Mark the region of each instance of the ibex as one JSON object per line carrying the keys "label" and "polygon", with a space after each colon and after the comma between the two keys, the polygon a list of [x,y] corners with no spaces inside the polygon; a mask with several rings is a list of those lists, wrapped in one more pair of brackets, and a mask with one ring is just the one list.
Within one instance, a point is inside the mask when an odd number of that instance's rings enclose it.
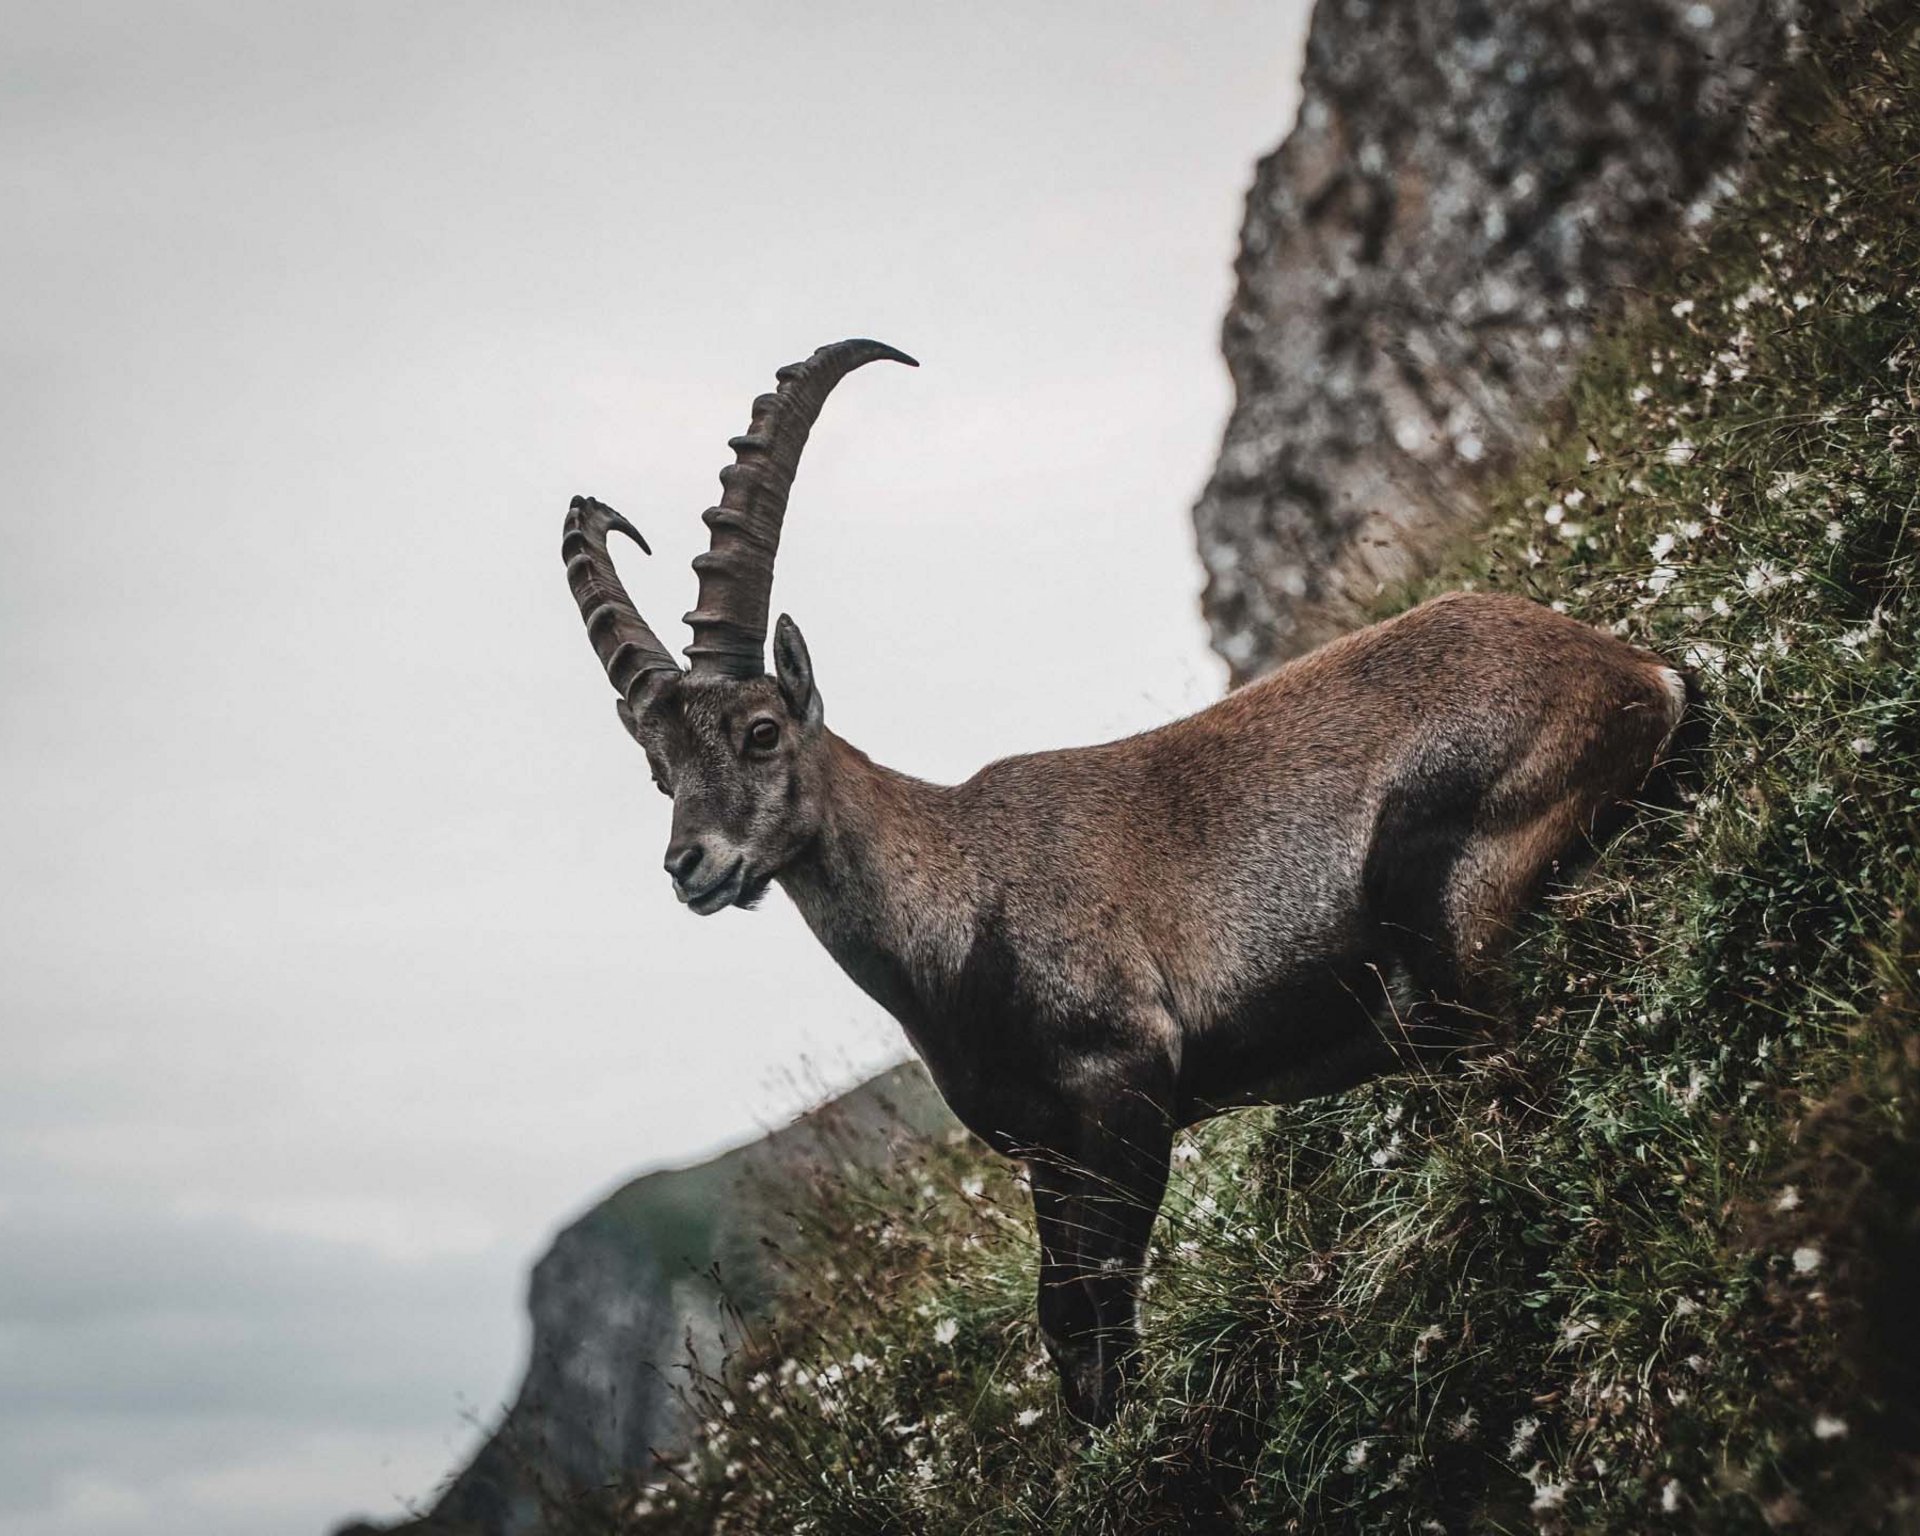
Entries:
{"label": "ibex", "polygon": [[796,466],[827,394],[848,372],[873,360],[914,361],[875,341],[851,339],[779,371],[777,392],[758,397],[708,524],[683,671],[631,603],[607,555],[612,530],[645,544],[626,519],[591,497],[572,501],[562,544],[570,585],[630,732],[674,807],[664,866],[681,901],[698,915],[754,905],[776,880],[847,975],[900,1022],[956,1116],[998,1152],[1027,1162],[1040,1242],[1039,1324],[1073,1415],[1096,1426],[1110,1419],[1135,1363],[1137,1283],[1178,1129],[1237,1105],[1291,1100],[1351,1086],[1417,1049],[1457,1041],[1512,923],[1555,865],[1632,797],[1667,753],[1687,704],[1684,678],[1655,656],[1531,602],[1495,595],[1449,594],[1325,646],[1184,719],[1118,742],[1005,759],[948,788],[884,768],[828,729],[807,643],[786,615],[774,627],[772,676],[762,663],[774,563]]}

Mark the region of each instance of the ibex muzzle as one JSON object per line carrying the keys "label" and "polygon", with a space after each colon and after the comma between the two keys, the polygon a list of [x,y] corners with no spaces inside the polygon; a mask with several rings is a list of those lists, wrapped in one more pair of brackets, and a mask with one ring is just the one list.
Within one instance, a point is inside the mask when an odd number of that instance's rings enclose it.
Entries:
{"label": "ibex muzzle", "polygon": [[831,387],[866,361],[913,361],[874,341],[846,341],[780,371],[778,391],[759,397],[712,511],[683,672],[628,600],[606,553],[609,532],[638,533],[596,500],[575,498],[562,542],[570,583],[630,731],[675,807],[665,866],[682,900],[697,914],[750,905],[777,879],[847,974],[900,1021],[956,1115],[995,1149],[1029,1163],[1042,1253],[1038,1314],[1072,1413],[1094,1424],[1110,1419],[1135,1360],[1137,1281],[1177,1129],[1233,1106],[1323,1094],[1467,1037],[1510,926],[1554,868],[1636,793],[1667,753],[1688,702],[1683,677],[1656,657],[1532,603],[1505,597],[1452,594],[1331,644],[1179,722],[1119,742],[997,761],[957,787],[937,787],[882,768],[828,730],[805,640],[784,615],[775,628],[771,676],[762,661],[774,558],[800,451]]}

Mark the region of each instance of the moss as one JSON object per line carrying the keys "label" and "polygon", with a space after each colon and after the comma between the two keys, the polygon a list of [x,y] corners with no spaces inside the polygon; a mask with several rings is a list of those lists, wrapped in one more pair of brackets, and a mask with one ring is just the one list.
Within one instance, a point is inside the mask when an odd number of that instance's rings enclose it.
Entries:
{"label": "moss", "polygon": [[689,1464],[614,1497],[593,1530],[876,1532],[1904,1529],[1914,1526],[1920,1366],[1908,1281],[1920,1252],[1920,857],[1920,676],[1915,663],[1920,484],[1920,52],[1890,5],[1802,70],[1752,182],[1659,296],[1645,296],[1592,355],[1548,447],[1492,493],[1488,531],[1444,580],[1528,593],[1688,663],[1702,681],[1713,726],[1696,795],[1645,815],[1521,939],[1512,1026],[1458,1074],[1388,1078],[1347,1096],[1216,1121],[1184,1141],[1148,1278],[1144,1386],[1114,1431],[1080,1442],[1063,1421],[1030,1315],[1035,1255],[1025,1198],[1008,1169],[966,1145],[936,1145],[919,1165],[818,1192],[784,1241],[781,1319],[707,1396],[712,1439]]}

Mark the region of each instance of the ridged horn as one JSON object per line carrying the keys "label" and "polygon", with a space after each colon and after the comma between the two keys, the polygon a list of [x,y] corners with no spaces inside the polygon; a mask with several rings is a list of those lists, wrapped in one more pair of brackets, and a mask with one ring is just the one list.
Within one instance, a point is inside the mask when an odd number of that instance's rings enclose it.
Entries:
{"label": "ridged horn", "polygon": [[612,563],[607,542],[609,534],[617,531],[632,539],[644,553],[652,553],[643,538],[623,516],[593,498],[575,496],[564,520],[561,550],[570,587],[576,599],[590,639],[615,689],[631,708],[636,707],[634,690],[645,674],[662,671],[679,673],[679,666],[634,607]]}
{"label": "ridged horn", "polygon": [[686,651],[693,672],[745,678],[762,675],[773,572],[787,500],[809,433],[832,389],[847,373],[871,361],[886,359],[917,367],[915,359],[876,340],[850,339],[819,348],[806,360],[779,369],[776,392],[756,398],[748,431],[728,442],[736,461],[719,473],[724,492],[719,504],[702,514],[711,534],[709,550],[692,561],[699,580],[697,607],[684,618],[695,634]]}

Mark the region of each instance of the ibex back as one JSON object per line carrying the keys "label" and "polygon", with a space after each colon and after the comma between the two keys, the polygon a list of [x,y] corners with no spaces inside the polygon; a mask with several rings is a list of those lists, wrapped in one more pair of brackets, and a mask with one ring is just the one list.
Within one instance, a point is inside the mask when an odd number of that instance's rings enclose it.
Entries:
{"label": "ibex back", "polygon": [[1229,1107],[1327,1093],[1467,1034],[1509,927],[1552,869],[1637,791],[1668,749],[1687,703],[1683,677],[1656,657],[1539,606],[1509,597],[1452,594],[1327,646],[1182,721],[1112,744],[1003,759],[956,787],[933,786],[882,767],[828,730],[806,643],[786,616],[775,626],[772,676],[762,670],[768,599],[788,491],[810,428],[833,384],[868,360],[912,361],[873,341],[847,341],[779,372],[779,392],[759,397],[708,521],[688,671],[679,668],[628,600],[606,554],[609,531],[640,535],[597,500],[575,498],[562,542],[571,585],[617,694],[619,714],[674,806],[665,866],[681,899],[698,914],[753,904],[776,879],[847,974],[901,1023],[957,1117],[999,1152],[1028,1162],[1042,1253],[1038,1316],[1072,1413],[1095,1424],[1111,1418],[1135,1358],[1138,1273],[1166,1179],[1174,1130]]}

